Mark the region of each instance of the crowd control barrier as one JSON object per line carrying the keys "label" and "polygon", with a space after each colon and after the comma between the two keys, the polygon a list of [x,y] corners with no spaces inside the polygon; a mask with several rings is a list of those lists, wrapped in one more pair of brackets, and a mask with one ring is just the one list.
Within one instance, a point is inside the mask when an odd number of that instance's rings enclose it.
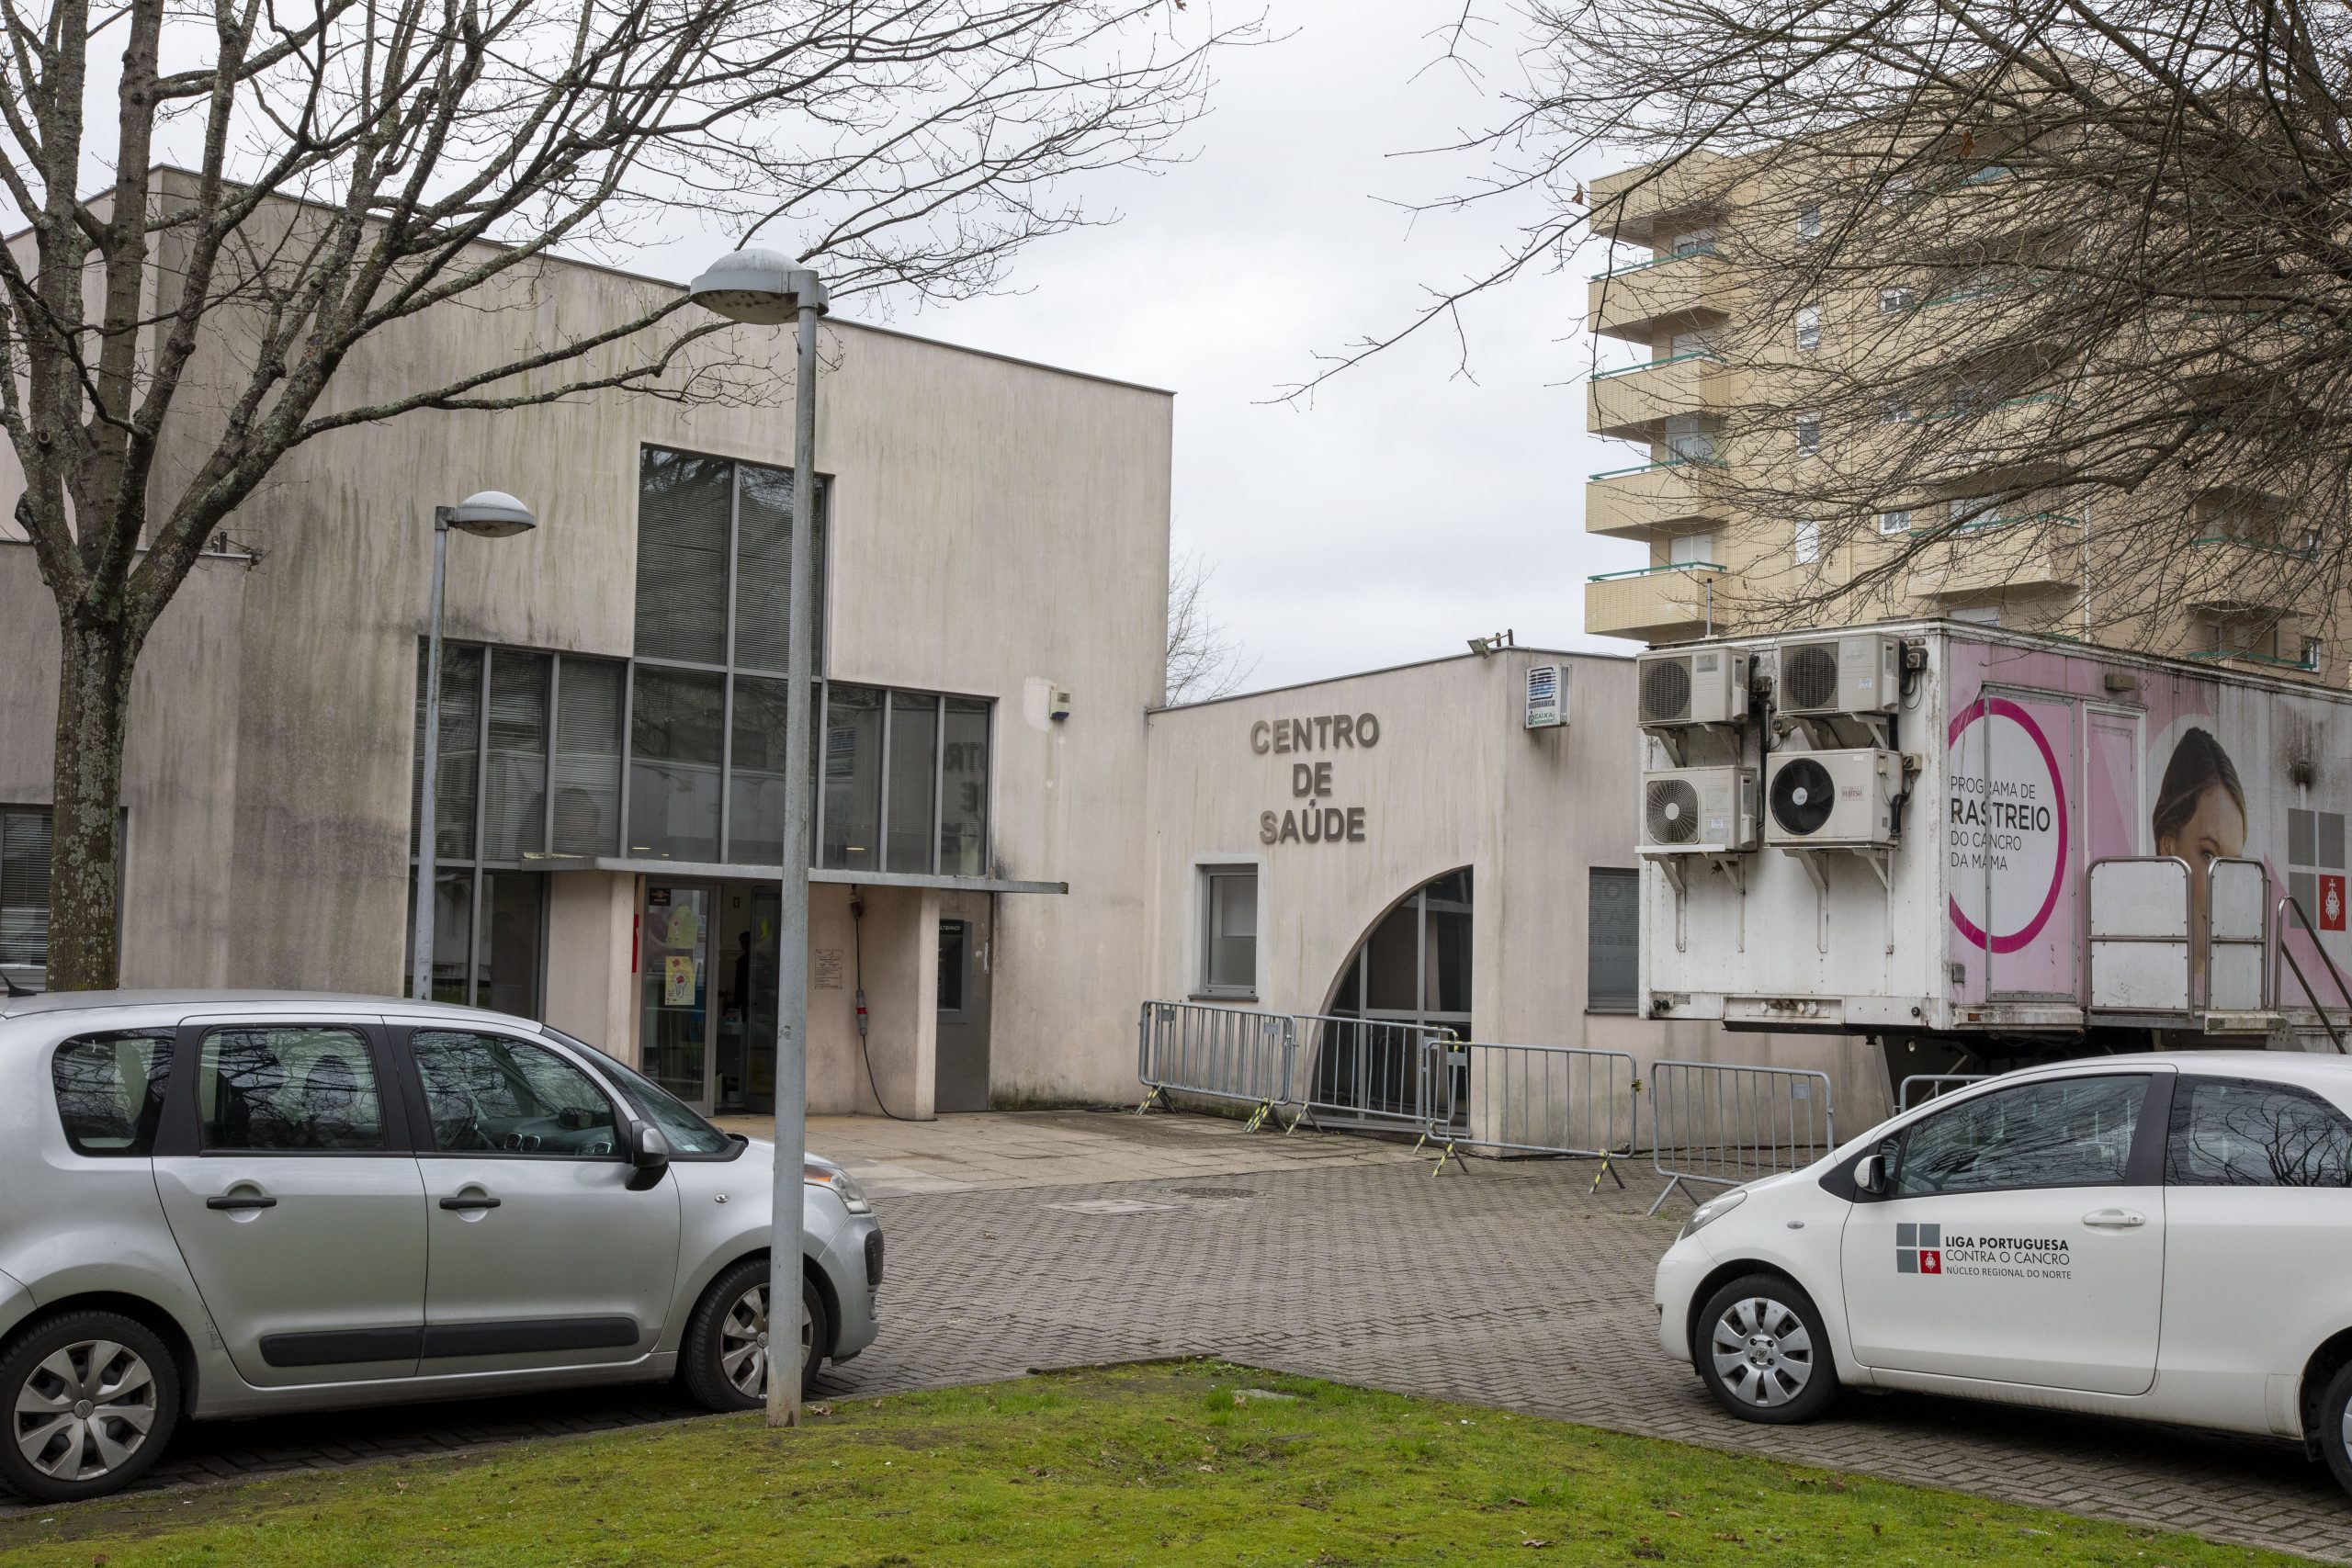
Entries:
{"label": "crowd control barrier", "polygon": [[1247,1126],[1253,1132],[1273,1115],[1276,1106],[1292,1101],[1296,1036],[1293,1019],[1282,1014],[1188,1003],[1146,1001],[1139,1011],[1139,1078],[1148,1090],[1136,1113],[1148,1111],[1155,1102],[1165,1105],[1170,1091],[1253,1106]]}
{"label": "crowd control barrier", "polygon": [[1821,1071],[1679,1061],[1654,1062],[1650,1083],[1654,1168],[1669,1180],[1648,1212],[1654,1215],[1677,1189],[1694,1198],[1686,1182],[1735,1186],[1772,1174],[1803,1168],[1835,1147],[1831,1079]]}
{"label": "crowd control barrier", "polygon": [[1960,1087],[1985,1080],[1991,1074],[1946,1074],[1942,1075],[1911,1075],[1902,1079],[1898,1089],[1896,1111],[1900,1113]]}
{"label": "crowd control barrier", "polygon": [[1405,1021],[1320,1015],[1298,1015],[1294,1018],[1296,1067],[1291,1100],[1299,1108],[1288,1130],[1305,1123],[1318,1127],[1363,1126],[1426,1132],[1433,1106],[1450,1096],[1451,1087],[1437,1080],[1449,1070],[1437,1057],[1438,1047],[1455,1041],[1450,1029]]}
{"label": "crowd control barrier", "polygon": [[1641,1087],[1633,1055],[1623,1052],[1577,1047],[1521,1045],[1478,1042],[1447,1042],[1437,1051],[1443,1070],[1432,1076],[1434,1099],[1424,1139],[1443,1145],[1436,1171],[1458,1155],[1492,1151],[1597,1157],[1602,1162],[1593,1187],[1606,1175],[1624,1185],[1612,1162],[1633,1156],[1637,1132],[1637,1097]]}

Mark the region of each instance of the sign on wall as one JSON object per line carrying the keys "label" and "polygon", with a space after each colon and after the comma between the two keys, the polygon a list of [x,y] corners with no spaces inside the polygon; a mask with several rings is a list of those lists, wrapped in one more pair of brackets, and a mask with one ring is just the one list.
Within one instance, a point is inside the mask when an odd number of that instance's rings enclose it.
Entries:
{"label": "sign on wall", "polygon": [[1288,763],[1289,806],[1260,813],[1259,834],[1261,844],[1363,842],[1366,836],[1366,807],[1337,801],[1336,754],[1371,750],[1380,742],[1382,730],[1377,714],[1364,712],[1258,721],[1250,728],[1250,749],[1256,755],[1300,758]]}

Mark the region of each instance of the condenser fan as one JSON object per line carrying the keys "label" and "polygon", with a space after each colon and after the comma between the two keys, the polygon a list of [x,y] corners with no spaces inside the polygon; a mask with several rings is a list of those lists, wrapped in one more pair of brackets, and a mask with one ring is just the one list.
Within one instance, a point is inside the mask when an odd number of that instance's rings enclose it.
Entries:
{"label": "condenser fan", "polygon": [[1836,707],[1839,693],[1839,667],[1838,645],[1815,643],[1789,649],[1782,656],[1782,682],[1781,705],[1790,709],[1816,710]]}
{"label": "condenser fan", "polygon": [[1682,779],[1657,779],[1648,783],[1645,797],[1645,813],[1650,840],[1662,844],[1690,843],[1699,833],[1699,796],[1691,783]]}
{"label": "condenser fan", "polygon": [[1690,712],[1692,687],[1689,660],[1681,659],[1662,659],[1648,663],[1643,672],[1640,706],[1644,722],[1669,722],[1683,719]]}
{"label": "condenser fan", "polygon": [[1785,831],[1795,836],[1809,836],[1820,830],[1828,822],[1836,801],[1836,788],[1828,771],[1818,762],[1800,757],[1784,763],[1774,775],[1770,791],[1769,807],[1774,821]]}

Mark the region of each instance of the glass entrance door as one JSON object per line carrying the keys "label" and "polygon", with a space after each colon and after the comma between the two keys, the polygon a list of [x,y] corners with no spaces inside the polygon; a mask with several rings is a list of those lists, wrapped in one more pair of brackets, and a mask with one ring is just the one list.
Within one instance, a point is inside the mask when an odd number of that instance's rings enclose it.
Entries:
{"label": "glass entrance door", "polygon": [[682,1100],[706,1112],[712,1109],[711,1084],[714,990],[710,968],[714,890],[707,885],[648,882],[640,921],[641,1065],[646,1074]]}
{"label": "glass entrance door", "polygon": [[712,1102],[716,1112],[767,1114],[774,1109],[778,976],[776,963],[780,888],[774,883],[727,883],[720,886],[716,952],[724,964],[718,976],[716,1068]]}

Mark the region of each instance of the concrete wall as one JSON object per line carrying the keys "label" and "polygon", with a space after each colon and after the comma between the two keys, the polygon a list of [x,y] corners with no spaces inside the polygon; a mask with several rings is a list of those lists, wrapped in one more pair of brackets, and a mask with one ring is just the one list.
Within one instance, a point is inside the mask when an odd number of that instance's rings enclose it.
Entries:
{"label": "concrete wall", "polygon": [[[1472,1005],[1477,1037],[1487,1042],[1598,1047],[1632,1052],[1644,1068],[1659,1056],[1829,1069],[1864,1126],[1883,1101],[1883,1071],[1874,1052],[1844,1038],[1731,1034],[1712,1024],[1657,1021],[1587,1010],[1589,871],[1637,866],[1638,744],[1631,660],[1511,649],[1483,659],[1474,655],[1159,712],[1150,716],[1153,996],[1188,997],[1199,976],[1199,865],[1211,861],[1247,862],[1260,867],[1259,996],[1253,1005],[1285,1012],[1321,1012],[1353,951],[1390,908],[1426,882],[1464,866],[1474,871]],[[1260,723],[1370,713],[1377,716],[1379,742],[1283,754],[1252,747]],[[1264,843],[1262,815],[1307,807],[1363,809],[1362,841]],[[1522,712],[1526,667],[1556,660],[1570,667],[1570,726],[1528,732]],[[1330,764],[1329,796],[1313,801],[1294,795],[1294,767]]]}

